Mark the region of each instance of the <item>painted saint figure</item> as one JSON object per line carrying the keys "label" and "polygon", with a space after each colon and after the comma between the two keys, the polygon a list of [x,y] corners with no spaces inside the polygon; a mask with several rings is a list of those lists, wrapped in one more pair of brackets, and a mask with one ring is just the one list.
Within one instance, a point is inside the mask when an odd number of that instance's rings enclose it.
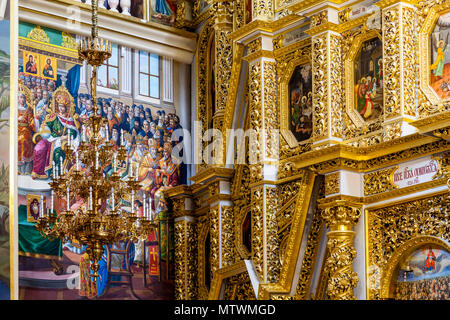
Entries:
{"label": "painted saint figure", "polygon": [[54,78],[54,73],[53,68],[51,64],[51,59],[49,58],[47,58],[46,63],[43,69],[43,76],[46,77],[50,78]]}
{"label": "painted saint figure", "polygon": [[443,73],[445,64],[445,51],[447,50],[449,34],[448,33],[447,40],[448,41],[441,40],[437,41],[435,37],[433,43],[434,47],[437,52],[437,56],[435,61],[431,66],[430,68],[436,79],[440,79],[443,77]]}
{"label": "painted saint figure", "polygon": [[25,93],[19,93],[18,102],[18,166],[20,174],[30,174],[32,170],[33,152],[33,146],[32,139],[34,132],[34,122],[33,109],[28,105]]}
{"label": "painted saint figure", "polygon": [[63,146],[68,143],[69,134],[75,148],[79,145],[79,124],[72,117],[69,111],[70,107],[69,93],[61,92],[63,93],[56,93],[54,103],[55,109],[53,113],[48,115],[41,126],[41,130],[35,137],[37,143],[34,151],[33,162],[33,170],[32,175],[33,179],[39,178],[46,179],[49,177],[50,170],[54,170],[53,163],[61,170],[61,164],[65,160],[65,155],[63,150]]}
{"label": "painted saint figure", "polygon": [[28,57],[28,62],[26,64],[26,72],[29,73],[33,74],[37,74],[37,66],[35,61],[33,55],[30,54]]}

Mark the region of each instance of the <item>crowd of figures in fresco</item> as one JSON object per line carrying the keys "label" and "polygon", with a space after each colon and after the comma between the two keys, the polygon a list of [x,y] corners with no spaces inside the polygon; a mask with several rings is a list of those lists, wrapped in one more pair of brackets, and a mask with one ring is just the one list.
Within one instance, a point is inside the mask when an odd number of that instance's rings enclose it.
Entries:
{"label": "crowd of figures in fresco", "polygon": [[397,300],[449,300],[450,296],[450,276],[437,278],[410,282],[399,282],[396,289],[395,298]]}
{"label": "crowd of figures in fresco", "polygon": [[[171,157],[172,149],[180,140],[175,131],[180,128],[179,117],[175,114],[166,114],[164,110],[158,110],[154,115],[150,108],[146,108],[142,105],[127,105],[118,100],[110,98],[97,98],[98,114],[107,120],[108,126],[101,128],[101,134],[105,141],[112,141],[117,148],[123,144],[127,150],[128,160],[118,164],[118,170],[124,180],[128,177],[131,166],[139,168],[138,178],[142,185],[141,200],[145,191],[147,199],[152,199],[152,208],[156,213],[168,209],[163,196],[163,190],[178,185],[180,181],[180,163]],[[73,142],[78,145],[83,134],[90,135],[87,128],[84,124],[93,112],[93,101],[88,94],[79,94],[75,105],[71,103],[69,94],[63,86],[55,88],[55,82],[35,77],[21,74],[20,78],[25,86],[31,91],[30,98],[19,89],[18,124],[19,129],[18,138],[18,167],[20,175],[31,175],[32,179],[46,180],[52,177],[54,167],[64,162],[65,168],[70,169],[72,164],[65,163],[63,147],[69,133]],[[137,212],[142,212],[143,204],[138,198],[134,204]],[[105,174],[112,174],[112,164],[106,164],[103,169]]]}

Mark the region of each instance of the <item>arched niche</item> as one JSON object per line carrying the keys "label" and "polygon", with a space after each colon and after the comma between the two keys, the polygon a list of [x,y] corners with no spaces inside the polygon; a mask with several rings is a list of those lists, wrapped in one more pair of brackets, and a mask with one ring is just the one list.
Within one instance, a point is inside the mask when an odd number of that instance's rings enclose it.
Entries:
{"label": "arched niche", "polygon": [[[434,280],[443,277],[450,282],[450,267],[448,263],[450,262],[450,246],[448,242],[439,238],[431,236],[418,236],[406,242],[395,251],[387,263],[381,281],[381,299],[394,299],[403,293],[397,292],[397,287],[405,284],[411,286],[412,290],[409,296],[402,297],[407,300],[414,299],[424,299],[420,292],[415,289],[419,287],[431,293],[428,289],[428,286],[435,286]],[[449,282],[446,286],[450,292]]]}

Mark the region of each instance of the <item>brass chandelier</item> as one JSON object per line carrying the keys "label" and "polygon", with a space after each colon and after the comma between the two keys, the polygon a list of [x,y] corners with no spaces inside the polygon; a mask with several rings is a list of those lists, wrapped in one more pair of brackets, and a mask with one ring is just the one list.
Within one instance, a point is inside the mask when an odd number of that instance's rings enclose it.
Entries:
{"label": "brass chandelier", "polygon": [[[57,169],[57,164],[53,164],[53,179],[50,185],[52,191],[51,210],[46,214],[41,213],[36,225],[42,236],[52,241],[59,238],[63,241],[77,242],[87,247],[86,252],[89,256],[94,277],[98,277],[99,262],[104,252],[103,246],[112,244],[119,241],[133,241],[144,240],[156,226],[151,217],[151,206],[145,211],[145,204],[143,217],[138,217],[134,209],[135,195],[141,188],[137,178],[138,174],[138,168],[133,172],[131,162],[128,178],[125,182],[117,171],[117,161],[123,162],[127,160],[127,153],[123,143],[118,149],[114,151],[113,142],[105,141],[100,132],[101,128],[107,125],[107,120],[98,115],[96,91],[97,77],[97,68],[103,64],[105,60],[111,57],[111,42],[98,38],[98,0],[92,0],[92,37],[79,45],[79,57],[92,66],[93,74],[90,83],[90,89],[93,102],[93,112],[84,125],[81,143],[77,149],[71,140],[69,134],[67,143],[63,148],[66,163],[72,164],[71,169],[68,164],[64,172],[62,163]],[[59,198],[66,198],[67,208],[57,216],[53,209],[54,197],[55,193]],[[71,210],[69,201],[76,196],[82,198],[87,205],[85,209]],[[123,211],[121,204],[126,195],[131,197],[131,212]],[[102,168],[109,164],[113,165],[113,172],[111,176],[103,175]],[[87,130],[93,134],[87,136]],[[82,164],[85,170],[80,169]]]}

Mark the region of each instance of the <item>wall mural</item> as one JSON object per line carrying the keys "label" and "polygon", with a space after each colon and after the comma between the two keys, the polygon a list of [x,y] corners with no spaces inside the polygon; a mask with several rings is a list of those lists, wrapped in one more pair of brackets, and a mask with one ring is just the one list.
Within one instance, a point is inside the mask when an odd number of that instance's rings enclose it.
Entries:
{"label": "wall mural", "polygon": [[355,60],[355,108],[361,118],[368,122],[378,119],[382,112],[383,102],[383,87],[382,42],[378,37],[364,42]]}
{"label": "wall mural", "polygon": [[289,100],[289,108],[290,112],[289,127],[291,131],[299,142],[301,142],[310,138],[312,133],[312,69],[311,64],[305,64],[296,67],[290,80],[288,90],[290,99]]}
{"label": "wall mural", "polygon": [[[52,241],[41,237],[34,225],[34,217],[39,210],[49,211],[51,201],[49,184],[55,171],[62,167],[69,170],[75,165],[66,161],[63,148],[69,132],[76,146],[83,135],[91,134],[83,125],[93,111],[93,100],[89,94],[74,92],[72,83],[79,83],[79,65],[55,58],[51,63],[57,76],[55,81],[49,78],[33,76],[24,72],[28,60],[19,61],[19,130],[18,134],[19,172],[18,182],[19,192],[19,271],[21,298],[26,299],[76,299],[80,297],[112,299],[133,299],[128,289],[109,285],[118,278],[112,273],[129,263],[128,271],[133,274],[132,281],[134,288],[131,292],[144,299],[173,299],[173,224],[165,195],[166,190],[180,183],[180,164],[171,159],[171,150],[181,139],[171,133],[180,128],[178,116],[153,107],[127,103],[115,98],[97,98],[99,113],[109,123],[100,132],[105,141],[113,141],[117,147],[124,145],[127,151],[127,160],[116,165],[123,179],[127,179],[132,168],[138,168],[138,177],[142,187],[133,204],[129,198],[122,203],[123,209],[130,212],[133,205],[138,215],[142,217],[144,202],[151,207],[152,219],[159,219],[158,227],[145,242],[115,244],[107,248],[100,263],[99,278],[96,284],[91,277],[85,249],[76,243],[62,243],[58,240]],[[72,210],[83,209],[87,204],[80,198],[76,198],[69,204]],[[66,199],[55,199],[54,210],[58,213],[66,208]],[[112,164],[106,164],[103,169],[105,175],[112,174]],[[127,256],[120,256],[113,251],[125,250]],[[39,53],[44,56],[49,53],[40,49]],[[49,287],[41,291],[43,282]]]}
{"label": "wall mural", "polygon": [[176,16],[177,4],[177,0],[150,0],[150,11],[151,19],[160,22],[167,24],[174,24]]}
{"label": "wall mural", "polygon": [[425,246],[415,251],[399,263],[398,276],[394,293],[396,300],[449,300],[450,296],[450,253],[434,245],[432,246]]}
{"label": "wall mural", "polygon": [[430,72],[431,70],[431,85],[440,98],[447,98],[450,94],[450,57],[448,48],[448,44],[450,39],[450,12],[439,17],[430,39],[431,53]]}
{"label": "wall mural", "polygon": [[9,150],[10,128],[9,124],[10,110],[10,37],[9,31],[10,29],[10,24],[9,20],[2,20],[0,23],[0,112],[0,202],[0,300],[10,300],[10,245],[9,222]]}

